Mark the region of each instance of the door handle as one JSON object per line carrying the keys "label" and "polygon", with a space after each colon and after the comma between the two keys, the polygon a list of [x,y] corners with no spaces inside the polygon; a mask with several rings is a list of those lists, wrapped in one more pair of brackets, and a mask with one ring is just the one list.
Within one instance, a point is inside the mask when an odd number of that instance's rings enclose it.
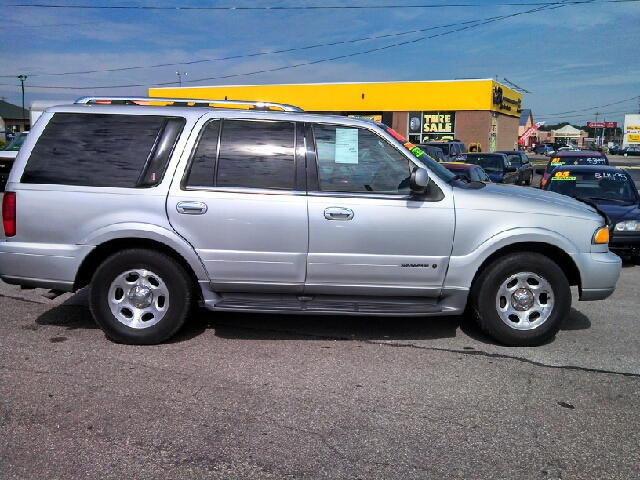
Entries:
{"label": "door handle", "polygon": [[201,215],[207,212],[208,208],[206,204],[201,202],[179,202],[176,206],[177,211],[182,214],[193,215]]}
{"label": "door handle", "polygon": [[341,220],[343,221],[350,220],[354,217],[354,213],[351,209],[339,207],[329,207],[324,210],[325,219],[330,220]]}

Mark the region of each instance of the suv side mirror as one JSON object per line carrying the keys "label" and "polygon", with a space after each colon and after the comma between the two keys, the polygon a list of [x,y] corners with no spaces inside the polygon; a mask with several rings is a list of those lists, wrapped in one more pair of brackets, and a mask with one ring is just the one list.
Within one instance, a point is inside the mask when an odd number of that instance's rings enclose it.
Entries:
{"label": "suv side mirror", "polygon": [[512,165],[508,165],[506,168],[506,171],[509,172],[513,172],[517,171],[517,167],[516,167]]}
{"label": "suv side mirror", "polygon": [[421,195],[426,193],[430,180],[429,174],[427,170],[419,167],[415,167],[412,172],[410,178],[410,187],[411,191],[415,194]]}

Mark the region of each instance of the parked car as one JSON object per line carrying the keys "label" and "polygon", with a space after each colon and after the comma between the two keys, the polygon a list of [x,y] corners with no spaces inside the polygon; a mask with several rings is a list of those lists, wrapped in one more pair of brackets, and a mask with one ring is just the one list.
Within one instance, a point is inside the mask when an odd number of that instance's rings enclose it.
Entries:
{"label": "parked car", "polygon": [[640,147],[636,146],[630,146],[621,150],[619,153],[625,157],[630,156],[640,156]]}
{"label": "parked car", "polygon": [[532,164],[530,160],[524,151],[498,151],[497,153],[502,153],[506,155],[509,160],[510,164],[517,167],[520,173],[520,178],[521,184],[527,185],[531,185],[533,177],[533,168]]}
{"label": "parked car", "polygon": [[640,196],[630,174],[625,170],[611,166],[599,165],[566,165],[556,169],[544,189],[577,198],[595,205],[606,214],[611,222],[611,230],[610,247],[611,251],[636,263],[640,263]]}
{"label": "parked car", "polygon": [[620,153],[621,147],[620,145],[614,145],[608,148],[608,153],[616,155]]}
{"label": "parked car", "polygon": [[214,109],[201,100],[87,97],[71,105],[48,108],[32,128],[10,174],[3,200],[3,222],[6,238],[0,239],[0,278],[10,284],[72,292],[87,286],[90,311],[109,339],[131,344],[154,344],[168,339],[181,328],[196,303],[214,311],[408,316],[457,315],[469,310],[484,331],[507,345],[536,345],[552,338],[571,309],[571,285],[576,285],[580,300],[599,300],[611,296],[620,273],[621,259],[609,251],[606,217],[587,204],[538,190],[463,181],[391,129],[362,119],[307,113],[289,105],[213,100]]}
{"label": "parked car", "polygon": [[465,161],[467,150],[464,144],[458,140],[450,140],[448,141],[435,141],[425,142],[419,145],[420,148],[424,147],[433,147],[441,149],[443,153],[443,162],[460,161]]}
{"label": "parked car", "polygon": [[540,188],[544,188],[550,176],[556,168],[566,165],[609,165],[608,157],[601,152],[561,152],[551,158],[550,159],[544,168],[536,168],[535,170],[537,174],[541,175]]}
{"label": "parked car", "polygon": [[28,132],[23,132],[14,137],[14,138],[4,150],[0,150],[0,192],[4,191],[7,180],[15,159],[26,137]]}
{"label": "parked car", "polygon": [[541,144],[543,145],[538,145],[535,149],[535,153],[541,155],[545,155],[549,152],[555,151],[552,145],[550,144]]}
{"label": "parked car", "polygon": [[429,146],[430,145],[420,145],[419,148],[425,152],[428,155],[435,160],[439,162],[443,162],[445,161],[443,152],[441,148]]}
{"label": "parked car", "polygon": [[493,183],[500,183],[521,185],[521,174],[516,166],[511,165],[506,155],[502,153],[468,153],[466,163],[470,163],[480,165],[487,174]]}
{"label": "parked car", "polygon": [[488,183],[492,181],[481,166],[476,164],[471,164],[460,162],[450,162],[448,163],[441,163],[444,167],[458,176],[466,178],[470,181],[476,181]]}
{"label": "parked car", "polygon": [[577,147],[570,145],[566,145],[556,149],[555,152],[574,151],[581,151],[581,149]]}

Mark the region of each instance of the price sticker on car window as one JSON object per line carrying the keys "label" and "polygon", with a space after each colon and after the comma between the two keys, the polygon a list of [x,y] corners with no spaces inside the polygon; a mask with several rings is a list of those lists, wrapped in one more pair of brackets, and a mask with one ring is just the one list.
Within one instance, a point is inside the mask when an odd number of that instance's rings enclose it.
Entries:
{"label": "price sticker on car window", "polygon": [[563,171],[559,172],[556,172],[552,178],[550,179],[555,180],[576,180],[576,176],[571,176],[571,172],[569,171]]}

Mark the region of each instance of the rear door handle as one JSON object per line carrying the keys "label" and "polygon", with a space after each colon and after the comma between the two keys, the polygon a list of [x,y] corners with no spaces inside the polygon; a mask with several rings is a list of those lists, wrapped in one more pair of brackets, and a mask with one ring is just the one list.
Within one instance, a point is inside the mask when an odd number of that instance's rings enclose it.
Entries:
{"label": "rear door handle", "polygon": [[351,220],[354,216],[353,211],[347,208],[339,207],[329,207],[324,210],[325,219],[330,220],[339,220],[344,221]]}
{"label": "rear door handle", "polygon": [[177,211],[182,214],[193,215],[201,215],[207,212],[208,208],[206,204],[201,202],[179,202],[176,206]]}

